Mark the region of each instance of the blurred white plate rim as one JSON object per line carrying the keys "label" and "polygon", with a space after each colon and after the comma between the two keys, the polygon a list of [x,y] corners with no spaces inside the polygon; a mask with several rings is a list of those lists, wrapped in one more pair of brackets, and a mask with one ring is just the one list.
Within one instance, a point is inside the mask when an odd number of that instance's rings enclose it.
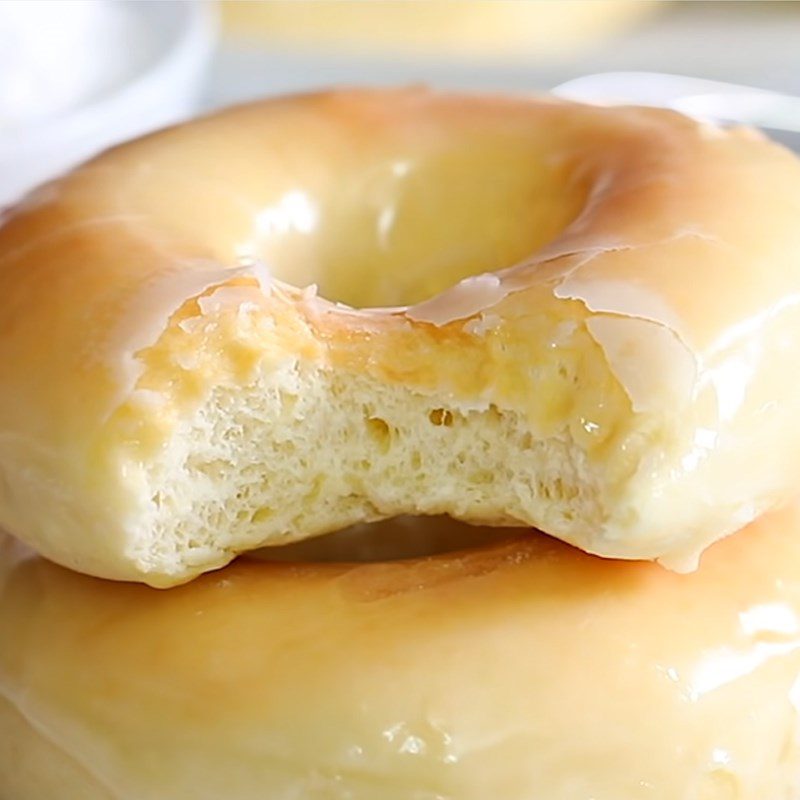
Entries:
{"label": "blurred white plate rim", "polygon": [[800,132],[800,98],[773,91],[680,75],[648,72],[609,72],[583,76],[558,85],[552,90],[554,94],[568,99],[604,105],[633,104],[670,108],[700,119],[744,124],[790,132]]}
{"label": "blurred white plate rim", "polygon": [[[59,127],[59,135],[69,137],[94,126],[98,114],[106,115],[111,111],[139,105],[138,100],[151,96],[161,83],[173,76],[182,77],[198,61],[205,60],[213,48],[215,21],[215,12],[209,0],[182,0],[169,4],[183,16],[177,28],[177,36],[148,64],[146,69],[127,78],[110,91],[106,91],[66,113],[38,120],[24,127],[0,132],[0,155],[5,148],[13,148],[24,142],[27,147],[36,147],[40,141],[52,140],[54,124]],[[151,13],[154,8],[164,3],[150,2],[135,3],[146,13]]]}
{"label": "blurred white plate rim", "polygon": [[[107,148],[186,119],[196,112],[206,70],[215,45],[216,18],[214,6],[205,0],[152,0],[145,2],[114,0],[130,14],[131,54],[138,54],[112,83],[68,109],[18,125],[0,133],[0,207],[13,203],[33,188]],[[137,36],[141,49],[136,49]]]}

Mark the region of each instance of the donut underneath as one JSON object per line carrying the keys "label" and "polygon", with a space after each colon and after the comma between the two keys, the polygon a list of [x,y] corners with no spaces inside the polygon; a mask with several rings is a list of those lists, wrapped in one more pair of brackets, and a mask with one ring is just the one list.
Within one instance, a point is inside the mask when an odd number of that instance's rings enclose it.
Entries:
{"label": "donut underneath", "polygon": [[[419,800],[789,800],[800,793],[800,632],[800,510],[790,507],[711,547],[700,572],[681,577],[648,563],[604,561],[537,534],[467,529],[457,523],[428,520],[422,537],[485,537],[475,549],[377,563],[240,560],[224,570],[166,592],[140,585],[113,583],[72,573],[4,538],[0,553],[0,796],[14,800]],[[384,543],[399,534],[390,525],[375,539]],[[335,536],[317,540],[320,547],[335,544]]]}

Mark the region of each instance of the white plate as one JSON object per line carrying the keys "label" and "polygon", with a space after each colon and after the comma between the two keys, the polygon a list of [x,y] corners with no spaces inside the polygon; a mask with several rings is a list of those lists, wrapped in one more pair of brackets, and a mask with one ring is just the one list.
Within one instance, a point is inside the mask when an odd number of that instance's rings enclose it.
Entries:
{"label": "white plate", "polygon": [[0,206],[18,199],[25,191],[109,146],[186,118],[195,111],[215,39],[216,20],[211,5],[200,0],[136,2],[132,0],[120,0],[130,25],[130,37],[124,42],[131,58],[126,58],[127,70],[110,89],[65,113],[37,120],[33,124],[0,132]]}

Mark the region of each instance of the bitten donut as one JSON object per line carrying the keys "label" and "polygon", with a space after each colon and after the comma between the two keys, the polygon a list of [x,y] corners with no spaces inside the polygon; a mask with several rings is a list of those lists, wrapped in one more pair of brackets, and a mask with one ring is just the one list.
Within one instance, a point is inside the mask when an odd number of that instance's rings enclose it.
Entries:
{"label": "bitten donut", "polygon": [[704,547],[794,493],[800,468],[800,231],[800,162],[788,151],[746,130],[725,131],[664,110],[590,107],[551,99],[451,95],[414,90],[344,91],[276,99],[228,110],[113,150],[36,192],[8,214],[0,233],[0,524],[58,563],[92,574],[168,586],[229,562],[237,553],[396,514],[446,514],[479,524],[535,526],[593,553],[627,559],[658,559],[671,568],[689,570]]}
{"label": "bitten donut", "polygon": [[[0,556],[0,797],[16,800],[585,800],[792,800],[800,796],[800,511],[788,508],[713,546],[697,572],[681,576],[651,563],[602,560],[539,534],[520,534],[461,553],[383,563],[307,563],[262,563],[244,560],[170,591],[85,577],[50,563],[5,538]],[[335,536],[300,544],[325,547]],[[433,520],[427,538],[441,534]]]}

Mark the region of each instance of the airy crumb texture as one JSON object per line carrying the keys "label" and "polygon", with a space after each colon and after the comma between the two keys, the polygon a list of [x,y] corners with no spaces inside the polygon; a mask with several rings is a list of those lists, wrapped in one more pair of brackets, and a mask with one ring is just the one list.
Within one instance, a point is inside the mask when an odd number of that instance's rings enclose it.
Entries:
{"label": "airy crumb texture", "polygon": [[323,533],[357,522],[403,514],[448,514],[470,521],[509,525],[532,525],[534,520],[546,520],[553,530],[570,531],[574,517],[600,519],[596,482],[587,467],[584,453],[566,435],[537,440],[521,415],[489,406],[481,410],[461,407],[444,397],[426,396],[399,386],[381,385],[371,379],[294,363],[277,370],[260,370],[246,387],[218,386],[192,417],[181,423],[159,456],[146,466],[151,502],[130,553],[144,572],[175,574],[223,565],[237,552]]}

